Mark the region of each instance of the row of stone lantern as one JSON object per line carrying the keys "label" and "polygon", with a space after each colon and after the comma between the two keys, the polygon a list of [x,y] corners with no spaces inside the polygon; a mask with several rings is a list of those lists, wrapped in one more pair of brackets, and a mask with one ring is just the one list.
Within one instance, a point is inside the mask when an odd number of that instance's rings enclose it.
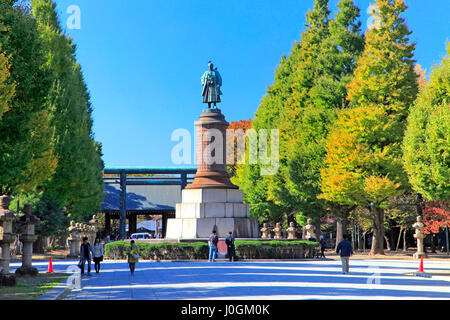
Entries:
{"label": "row of stone lantern", "polygon": [[75,221],[71,221],[70,226],[68,229],[69,233],[68,241],[69,241],[70,252],[68,257],[79,257],[80,253],[80,248],[83,238],[87,237],[89,241],[92,245],[95,241],[97,230],[98,221],[94,215],[91,220],[87,223],[76,223]]}
{"label": "row of stone lantern", "polygon": [[[260,229],[261,233],[261,238],[283,239],[283,229],[280,224],[281,223],[276,223],[275,227],[270,227],[267,223],[263,223],[263,227]],[[296,234],[296,229],[293,222],[290,222],[289,227],[285,230],[287,233],[287,239],[297,239]]]}
{"label": "row of stone lantern", "polygon": [[16,281],[15,275],[10,273],[10,262],[11,258],[10,253],[10,246],[15,240],[16,235],[13,230],[13,225],[18,224],[19,234],[19,240],[23,243],[22,266],[16,270],[15,274],[24,275],[35,275],[38,273],[38,269],[32,267],[32,260],[33,244],[36,240],[35,229],[35,225],[40,222],[38,218],[32,214],[32,207],[29,203],[24,206],[24,214],[22,217],[18,218],[15,212],[9,209],[10,199],[8,196],[4,195],[0,197],[0,237],[1,259],[0,285],[7,286],[11,286],[15,285]]}

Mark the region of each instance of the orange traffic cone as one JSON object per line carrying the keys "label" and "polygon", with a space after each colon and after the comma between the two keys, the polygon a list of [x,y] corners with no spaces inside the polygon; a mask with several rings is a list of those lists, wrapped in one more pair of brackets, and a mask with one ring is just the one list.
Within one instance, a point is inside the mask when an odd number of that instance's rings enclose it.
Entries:
{"label": "orange traffic cone", "polygon": [[426,278],[430,278],[432,277],[431,275],[424,272],[423,263],[423,257],[421,257],[421,259],[418,271],[414,273],[415,276],[426,277]]}
{"label": "orange traffic cone", "polygon": [[52,258],[50,258],[49,263],[49,264],[48,268],[47,273],[53,273]]}
{"label": "orange traffic cone", "polygon": [[423,265],[423,257],[421,257],[421,259],[419,267],[418,272],[423,273],[424,272]]}

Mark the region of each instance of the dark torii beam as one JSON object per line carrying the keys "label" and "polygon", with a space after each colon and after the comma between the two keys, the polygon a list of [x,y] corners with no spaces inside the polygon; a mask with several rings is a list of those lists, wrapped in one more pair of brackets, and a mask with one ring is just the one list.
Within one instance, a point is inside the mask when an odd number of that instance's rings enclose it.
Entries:
{"label": "dark torii beam", "polygon": [[[182,191],[187,186],[187,174],[194,174],[197,172],[197,168],[193,167],[188,168],[104,168],[104,174],[119,174],[119,181],[114,178],[104,178],[106,184],[111,183],[117,184],[119,182],[120,188],[120,211],[119,236],[121,240],[126,238],[126,211],[127,206],[126,201],[126,193],[127,195],[126,186],[129,185],[180,185]],[[127,179],[127,174],[180,174],[180,179],[166,178],[162,179],[159,177],[131,178]]]}

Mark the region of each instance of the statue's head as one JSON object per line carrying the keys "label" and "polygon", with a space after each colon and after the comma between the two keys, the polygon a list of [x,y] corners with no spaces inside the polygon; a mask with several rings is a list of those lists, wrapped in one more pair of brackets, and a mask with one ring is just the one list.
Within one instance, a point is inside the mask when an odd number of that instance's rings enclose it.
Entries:
{"label": "statue's head", "polygon": [[422,222],[422,216],[418,215],[420,216],[417,216],[416,220],[417,218],[417,222]]}
{"label": "statue's head", "polygon": [[213,61],[209,61],[208,63],[208,67],[210,71],[212,71],[214,66],[212,62]]}

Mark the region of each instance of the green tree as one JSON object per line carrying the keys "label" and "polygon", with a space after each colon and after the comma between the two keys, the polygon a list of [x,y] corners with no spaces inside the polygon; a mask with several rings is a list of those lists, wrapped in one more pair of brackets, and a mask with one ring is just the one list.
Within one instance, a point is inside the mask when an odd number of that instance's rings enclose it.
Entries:
{"label": "green tree", "polygon": [[49,86],[49,75],[43,68],[45,57],[36,22],[30,13],[28,7],[11,1],[2,0],[0,4],[0,28],[7,32],[0,32],[0,45],[4,52],[3,56],[8,58],[9,62],[2,61],[3,78],[7,75],[3,72],[8,63],[10,73],[6,84],[14,84],[14,91],[7,90],[0,100],[5,101],[7,107],[2,101],[2,110],[3,114],[0,121],[0,175],[0,193],[16,194],[25,189],[32,190],[40,186],[52,175],[56,159],[53,153],[52,131],[49,125],[50,113],[49,106],[45,101]]}
{"label": "green tree", "polygon": [[395,198],[389,199],[388,204],[386,210],[386,215],[392,219],[396,222],[399,229],[399,233],[396,246],[396,250],[398,250],[400,243],[403,237],[403,251],[406,251],[407,248],[406,243],[406,233],[416,221],[416,217],[420,214],[417,207],[417,195],[413,193],[408,192]]}
{"label": "green tree", "polygon": [[61,29],[55,9],[57,5],[50,0],[31,0],[34,15],[38,24],[47,58],[45,65],[46,70],[51,74],[53,80],[47,98],[55,112],[51,122],[55,129],[56,146],[55,151],[59,161],[52,178],[45,186],[45,196],[62,207],[66,207],[67,211],[73,219],[80,220],[86,219],[91,215],[99,210],[103,197],[103,181],[102,177],[103,163],[101,159],[101,145],[94,140],[92,130],[92,110],[89,95],[83,77],[80,65],[76,62],[75,53],[76,47]]}
{"label": "green tree", "polygon": [[[257,218],[261,222],[278,222],[285,212],[289,212],[293,209],[275,203],[274,201],[268,199],[268,180],[266,176],[261,175],[261,164],[249,164],[248,150],[248,143],[246,143],[246,163],[236,165],[236,175],[232,178],[232,182],[238,185],[244,192],[244,201],[250,204],[250,214],[253,218]],[[275,79],[273,84],[267,89],[267,93],[263,98],[255,114],[257,116],[252,121],[251,128],[257,131],[261,129],[267,129],[267,130],[279,128],[280,115],[284,106],[284,101],[288,98],[291,91],[291,86],[292,76],[296,68],[295,63],[298,59],[300,43],[296,42],[293,47],[289,56],[287,57],[283,55],[279,65],[275,73]]]}
{"label": "green tree", "polygon": [[274,177],[271,191],[273,198],[284,199],[291,202],[298,214],[314,218],[317,222],[319,217],[324,215],[327,208],[332,208],[335,216],[344,211],[336,205],[326,204],[324,200],[316,197],[321,193],[320,186],[320,169],[323,165],[323,160],[325,156],[325,140],[336,117],[336,111],[347,105],[346,98],[346,86],[352,78],[354,69],[364,47],[364,38],[360,32],[359,10],[351,0],[341,0],[338,4],[338,11],[333,19],[328,20],[328,8],[323,2],[317,7],[322,9],[318,13],[307,15],[311,27],[303,38],[301,49],[303,59],[298,68],[291,98],[287,100],[285,112],[281,117],[280,127],[282,131],[281,148],[284,152],[285,161],[286,165],[281,167],[280,174]]}
{"label": "green tree", "polygon": [[[313,52],[316,47],[312,44],[317,42],[315,29],[323,29],[322,24],[327,23],[328,7],[328,0],[316,0],[313,9],[308,12],[306,28],[302,35],[302,40],[295,43],[288,57],[283,56],[275,73],[275,81],[268,89],[266,94],[263,98],[252,122],[252,129],[258,130],[263,129],[279,129],[281,118],[285,110],[286,101],[293,101],[293,93],[300,81],[312,81],[312,77],[305,71],[300,70],[300,65],[307,57],[309,65],[315,64],[306,52]],[[250,202],[250,209],[254,216],[259,216],[261,221],[278,222],[281,217],[286,217],[285,225],[290,221],[294,221],[293,208],[292,203],[295,199],[286,199],[279,197],[274,197],[270,190],[277,184],[280,189],[284,186],[279,174],[273,176],[261,176],[261,164],[246,164],[238,166],[233,182],[239,185],[244,192],[245,200]],[[285,161],[282,154],[281,167],[283,167]],[[288,192],[281,192],[278,194],[290,196]],[[301,73],[308,77],[303,80]],[[257,186],[256,189],[249,186]]]}
{"label": "green tree", "polygon": [[0,121],[3,114],[9,110],[11,106],[11,101],[15,93],[15,84],[10,82],[11,71],[10,71],[11,65],[9,61],[10,59],[5,53],[1,52],[1,45],[0,48]]}
{"label": "green tree", "polygon": [[381,20],[379,24],[366,32],[365,48],[355,70],[355,76],[348,86],[348,97],[351,109],[343,110],[327,142],[327,155],[325,161],[326,166],[321,171],[321,187],[323,192],[321,198],[343,204],[353,204],[370,208],[373,220],[373,237],[371,254],[384,254],[384,211],[388,198],[398,196],[407,190],[409,186],[401,161],[402,156],[401,143],[403,139],[406,118],[409,106],[413,103],[418,91],[417,76],[414,71],[413,53],[415,45],[409,43],[408,35],[411,33],[400,16],[407,8],[403,0],[377,0],[377,6]]}
{"label": "green tree", "polygon": [[450,57],[450,43],[447,43],[447,56],[443,58],[441,65],[433,69],[428,83],[422,87],[416,101],[409,114],[407,127],[403,143],[404,157],[404,165],[413,189],[422,194],[430,200],[438,200],[445,201],[450,199]]}

